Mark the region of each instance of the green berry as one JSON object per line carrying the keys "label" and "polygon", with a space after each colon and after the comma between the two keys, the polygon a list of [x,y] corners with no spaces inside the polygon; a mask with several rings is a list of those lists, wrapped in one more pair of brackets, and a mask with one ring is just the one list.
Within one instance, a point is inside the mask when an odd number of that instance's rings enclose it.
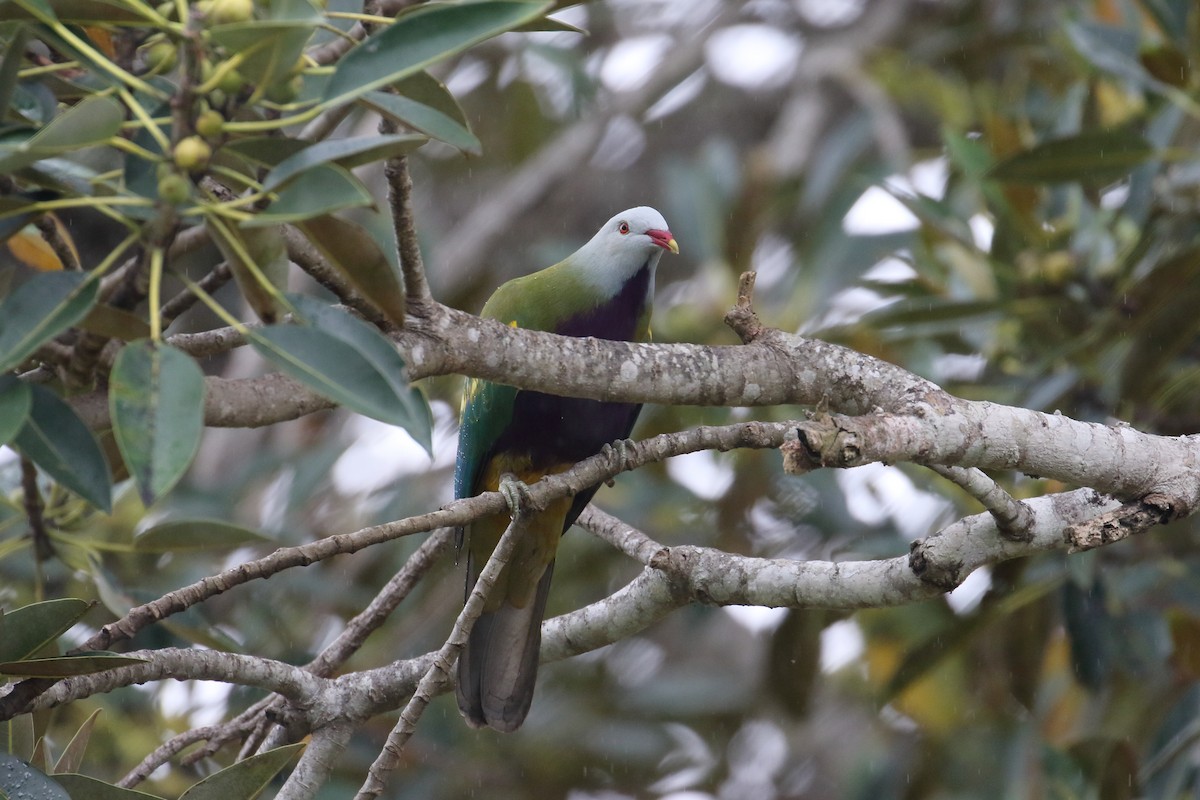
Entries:
{"label": "green berry", "polygon": [[190,172],[198,172],[203,170],[207,165],[212,154],[211,146],[199,136],[189,136],[177,143],[173,152],[173,158],[176,165],[183,170]]}

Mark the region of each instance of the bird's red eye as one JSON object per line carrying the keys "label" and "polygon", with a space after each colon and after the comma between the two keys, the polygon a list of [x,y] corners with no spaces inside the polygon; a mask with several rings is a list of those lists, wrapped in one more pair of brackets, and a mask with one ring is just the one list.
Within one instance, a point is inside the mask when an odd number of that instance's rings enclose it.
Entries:
{"label": "bird's red eye", "polygon": [[622,221],[619,225],[618,229],[621,235],[626,235],[630,232],[630,228],[628,223]]}

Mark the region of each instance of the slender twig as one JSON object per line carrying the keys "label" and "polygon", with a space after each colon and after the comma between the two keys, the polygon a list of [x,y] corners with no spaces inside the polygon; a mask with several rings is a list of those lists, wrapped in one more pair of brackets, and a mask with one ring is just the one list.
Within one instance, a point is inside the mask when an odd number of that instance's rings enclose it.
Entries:
{"label": "slender twig", "polygon": [[[419,719],[440,687],[450,683],[450,671],[466,643],[472,628],[482,612],[486,601],[515,548],[527,524],[529,506],[524,503],[514,511],[511,522],[483,568],[462,610],[456,619],[450,635],[439,650],[399,717],[383,748],[369,769],[366,778],[354,800],[371,800],[380,796],[385,788],[387,775],[398,765],[404,748],[415,732]],[[529,495],[524,491],[526,501]]]}
{"label": "slender twig", "polygon": [[115,785],[122,788],[132,788],[147,778],[158,768],[187,747],[197,742],[209,738],[219,726],[205,726],[186,731],[177,735],[158,747],[149,754],[132,770],[120,779]]}
{"label": "slender twig", "polygon": [[1028,541],[1032,535],[1033,514],[1025,504],[1015,499],[992,479],[979,469],[929,465],[931,470],[955,483],[984,506],[987,511],[995,518],[999,532],[1004,536],[1015,541]]}
{"label": "slender twig", "polygon": [[631,558],[646,566],[650,565],[655,557],[663,550],[664,546],[651,538],[646,534],[593,505],[588,505],[576,521],[580,526],[612,545]]}
{"label": "slender twig", "polygon": [[54,557],[54,549],[45,525],[44,512],[44,503],[37,480],[37,468],[29,458],[22,456],[20,460],[22,483],[23,504],[37,561],[42,562]]}
{"label": "slender twig", "polygon": [[[389,188],[389,200],[399,252],[407,301],[410,307],[421,307],[430,303],[432,299],[425,274],[425,269],[416,232],[412,201],[413,186],[406,156],[399,156],[386,161],[385,174]],[[390,133],[396,130],[395,123],[385,118],[381,123],[381,132]]]}

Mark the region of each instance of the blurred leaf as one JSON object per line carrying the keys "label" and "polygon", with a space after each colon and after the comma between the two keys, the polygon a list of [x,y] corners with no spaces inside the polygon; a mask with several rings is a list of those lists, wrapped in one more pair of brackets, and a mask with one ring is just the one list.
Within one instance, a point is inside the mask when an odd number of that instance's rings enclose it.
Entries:
{"label": "blurred leaf", "polygon": [[208,32],[213,41],[226,48],[230,53],[243,56],[243,61],[237,65],[238,72],[251,83],[272,86],[290,77],[321,16],[314,11],[313,18],[309,20],[283,21],[258,20],[213,26]]}
{"label": "blurred leaf", "polygon": [[67,792],[50,778],[27,763],[10,754],[0,753],[0,791],[13,800],[71,800]]}
{"label": "blurred leaf", "polygon": [[474,134],[464,125],[436,109],[405,96],[376,91],[365,94],[364,102],[378,112],[402,123],[430,137],[441,141],[469,154],[478,155],[482,154],[482,145]]}
{"label": "blurred leaf", "polygon": [[257,797],[276,775],[306,746],[303,742],[278,748],[253,756],[224,769],[192,786],[181,795],[179,800],[252,800]]}
{"label": "blurred leaf", "polygon": [[39,385],[31,387],[33,398],[31,413],[13,442],[16,447],[56,481],[78,494],[94,506],[106,512],[111,511],[111,477],[108,465],[97,441],[86,425],[75,413],[71,407],[51,390]]}
{"label": "blurred leaf", "polygon": [[[77,771],[82,763],[85,752],[97,719],[102,709],[96,708],[76,731],[58,759],[54,767],[54,773],[69,773]],[[70,787],[64,786],[70,792]]]}
{"label": "blurred leaf", "polygon": [[[41,2],[37,4],[46,16],[55,16],[64,21],[75,23],[85,23],[92,22],[109,25],[119,22],[135,22],[144,23],[145,19],[143,15],[125,4],[103,0],[51,0],[47,2]],[[34,17],[14,2],[0,3],[0,20],[21,19],[30,19]]]}
{"label": "blurred leaf", "polygon": [[1139,37],[1135,31],[1091,22],[1070,20],[1065,23],[1065,29],[1069,39],[1079,54],[1098,69],[1131,81],[1144,87],[1154,89],[1161,88],[1162,84],[1150,75],[1138,61]]}
{"label": "blurred leaf", "polygon": [[1094,736],[1082,740],[1072,745],[1069,750],[1071,757],[1082,766],[1090,784],[1098,790],[1096,796],[1105,800],[1129,800],[1142,796],[1138,789],[1138,758],[1129,741],[1098,736]]}
{"label": "blurred leaf", "polygon": [[791,609],[771,637],[768,686],[787,711],[798,718],[807,714],[814,686],[820,674],[821,633],[836,618],[831,612],[821,609]]}
{"label": "blurred leaf", "polygon": [[288,263],[283,227],[279,225],[253,225],[245,223],[235,227],[232,223],[211,215],[206,220],[206,226],[211,238],[225,258],[244,298],[263,322],[269,324],[277,321],[279,315],[278,296],[286,287]]}
{"label": "blurred leaf", "polygon": [[66,773],[54,775],[54,780],[65,789],[70,796],[70,800],[163,800],[158,796],[131,789],[118,787],[100,780],[80,774]]}
{"label": "blurred leaf", "polygon": [[245,545],[272,543],[271,539],[246,528],[217,520],[198,519],[170,521],[156,525],[137,535],[134,541],[134,548],[140,552],[179,552],[209,550],[226,550]]}
{"label": "blurred leaf", "polygon": [[1130,346],[1121,366],[1119,387],[1122,397],[1141,399],[1154,396],[1166,382],[1176,378],[1175,359],[1194,343],[1196,335],[1200,330],[1200,319],[1194,310],[1200,301],[1200,282],[1194,280],[1197,260],[1200,256],[1200,247],[1185,247],[1154,266],[1150,274],[1130,287],[1122,302],[1137,313],[1133,321],[1123,317],[1113,321],[1114,335],[1130,338]]}
{"label": "blurred leaf", "polygon": [[263,188],[268,191],[274,191],[297,176],[318,166],[329,164],[336,164],[347,169],[411,152],[428,141],[427,136],[414,134],[392,134],[326,140],[311,145],[288,157],[273,168],[264,179]]}
{"label": "blurred leaf", "polygon": [[130,312],[103,304],[98,304],[91,309],[85,318],[78,323],[79,327],[89,332],[108,338],[113,338],[128,342],[141,338],[148,338],[150,334],[149,324],[142,318]]}
{"label": "blurred leaf", "polygon": [[5,613],[0,619],[0,661],[11,662],[25,658],[56,639],[78,621],[91,606],[87,601],[74,598],[64,598],[31,604]]}
{"label": "blurred leaf", "polygon": [[1104,601],[1103,584],[1098,580],[1086,591],[1074,582],[1067,582],[1063,588],[1063,602],[1065,623],[1071,647],[1071,655],[1076,677],[1082,685],[1092,691],[1100,691],[1111,669],[1113,650],[1110,632],[1111,622]]}
{"label": "blurred leaf", "polygon": [[347,170],[338,166],[326,164],[309,169],[297,177],[279,192],[276,200],[254,218],[241,224],[242,229],[259,226],[298,222],[331,213],[344,208],[370,206],[374,204],[374,199],[369,190]]}
{"label": "blurred leaf", "polygon": [[149,506],[171,489],[187,470],[198,449],[204,425],[205,386],[203,372],[190,356],[168,345],[140,339],[122,348],[115,359],[110,376],[109,402],[114,434],[125,463],[137,485],[144,505]]}
{"label": "blurred leaf", "polygon": [[98,653],[48,658],[27,659],[16,661],[0,662],[0,674],[12,676],[58,678],[97,673],[120,667],[143,663],[147,663],[145,659],[108,653]]}
{"label": "blurred leaf", "polygon": [[1096,184],[1109,182],[1125,176],[1136,167],[1156,156],[1156,149],[1138,133],[1127,130],[1089,131],[1075,136],[1047,141],[1028,150],[1013,155],[997,163],[988,173],[988,177],[998,180],[1023,183],[1052,183],[1080,181]]}
{"label": "blurred leaf", "polygon": [[1192,680],[1200,679],[1200,618],[1177,611],[1168,614],[1168,619],[1173,650],[1172,655],[1172,664]]}
{"label": "blurred leaf", "polygon": [[222,149],[232,151],[262,166],[270,168],[308,147],[310,143],[302,140],[278,136],[263,136],[236,139],[226,144]]}
{"label": "blurred leaf", "polygon": [[32,404],[32,394],[28,386],[14,375],[0,375],[0,445],[10,442],[24,424]]}
{"label": "blurred leaf", "polygon": [[32,714],[22,714],[8,720],[0,721],[0,755],[17,756],[31,753],[35,743],[34,724]]}
{"label": "blurred leaf", "polygon": [[42,344],[82,320],[97,300],[98,282],[86,273],[70,272],[49,272],[36,274],[20,286],[0,304],[0,372],[6,372],[20,364]]}
{"label": "blurred leaf", "polygon": [[538,18],[551,7],[551,3],[507,2],[486,0],[469,4],[438,6],[399,17],[392,25],[352,50],[339,61],[333,76],[326,88],[320,107],[327,108],[344,104],[370,91],[396,82],[440,60],[463,51],[485,40]]}
{"label": "blurred leaf", "polygon": [[369,229],[355,222],[332,215],[327,215],[307,220],[299,224],[300,229],[329,262],[338,269],[363,296],[382,311],[389,321],[402,326],[406,315],[405,292],[401,276]]}
{"label": "blurred leaf", "polygon": [[124,119],[124,107],[112,97],[94,96],[85,99],[65,110],[26,140],[18,144],[0,143],[0,172],[11,172],[32,164],[48,156],[67,151],[75,151],[87,146],[103,143],[117,134]]}

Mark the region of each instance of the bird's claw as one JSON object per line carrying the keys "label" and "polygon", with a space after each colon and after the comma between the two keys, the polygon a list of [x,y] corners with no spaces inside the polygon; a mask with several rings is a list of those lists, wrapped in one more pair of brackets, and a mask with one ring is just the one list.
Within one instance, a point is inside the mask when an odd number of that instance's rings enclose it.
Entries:
{"label": "bird's claw", "polygon": [[498,490],[504,498],[509,508],[511,515],[515,517],[525,509],[529,507],[529,489],[528,485],[511,474],[506,473],[500,479]]}
{"label": "bird's claw", "polygon": [[[613,458],[615,453],[616,462],[616,466],[623,471],[629,468],[630,447],[633,445],[632,441],[628,439],[619,439],[611,443],[605,443],[602,448],[601,453],[610,458]],[[605,481],[606,485],[610,487],[614,486],[614,479],[610,478]]]}

